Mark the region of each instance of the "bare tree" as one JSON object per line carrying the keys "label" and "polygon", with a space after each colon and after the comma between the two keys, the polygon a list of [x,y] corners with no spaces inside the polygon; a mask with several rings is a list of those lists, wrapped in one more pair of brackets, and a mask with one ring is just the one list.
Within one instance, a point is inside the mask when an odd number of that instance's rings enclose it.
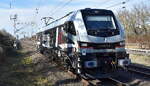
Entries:
{"label": "bare tree", "polygon": [[143,46],[143,43],[148,43],[149,47],[150,45],[150,38],[149,40],[150,34],[150,24],[147,23],[150,22],[150,10],[149,12],[150,6],[143,4],[139,4],[141,5],[134,5],[132,9],[128,10],[126,9],[119,11],[118,12],[118,16],[122,22],[125,27],[127,34],[129,38],[129,40],[130,38],[132,42],[137,42],[142,44]]}

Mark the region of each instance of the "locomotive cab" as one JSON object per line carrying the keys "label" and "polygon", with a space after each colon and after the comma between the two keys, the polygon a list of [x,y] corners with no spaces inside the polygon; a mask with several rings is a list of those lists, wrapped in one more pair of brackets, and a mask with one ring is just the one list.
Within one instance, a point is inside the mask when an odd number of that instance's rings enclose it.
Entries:
{"label": "locomotive cab", "polygon": [[79,56],[77,68],[78,68],[78,73],[85,73],[85,76],[92,77],[102,78],[110,76],[109,75],[109,73],[111,73],[115,71],[120,67],[124,67],[129,65],[130,63],[129,55],[126,53],[125,46],[125,36],[123,27],[121,25],[114,15],[112,11],[108,10],[90,9],[84,9],[86,10],[81,10],[81,12],[77,13],[76,19],[77,18],[78,19],[77,23],[76,21],[74,22],[78,36],[78,52]]}

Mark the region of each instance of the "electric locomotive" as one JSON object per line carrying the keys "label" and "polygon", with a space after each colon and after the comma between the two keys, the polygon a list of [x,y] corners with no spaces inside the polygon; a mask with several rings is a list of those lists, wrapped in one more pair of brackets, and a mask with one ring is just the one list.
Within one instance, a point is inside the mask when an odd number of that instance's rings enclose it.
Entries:
{"label": "electric locomotive", "polygon": [[87,8],[71,12],[65,16],[59,19],[52,22],[47,26],[43,27],[39,33],[37,33],[38,47],[41,53],[49,55],[51,59],[52,58],[56,60],[61,59],[64,64],[65,64],[67,69],[85,78],[96,79],[100,78],[104,78],[112,76],[115,71],[116,71],[121,67],[125,67],[129,65],[130,64],[129,53],[128,55],[125,49],[125,31],[119,21],[111,10],[101,9],[93,9]]}

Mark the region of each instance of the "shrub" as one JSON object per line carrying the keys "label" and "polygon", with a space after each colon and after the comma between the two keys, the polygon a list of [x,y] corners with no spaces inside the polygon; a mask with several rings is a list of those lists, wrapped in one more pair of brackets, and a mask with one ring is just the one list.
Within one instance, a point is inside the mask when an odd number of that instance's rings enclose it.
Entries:
{"label": "shrub", "polygon": [[10,34],[4,30],[0,30],[0,60],[2,63],[2,59],[3,60],[7,57],[5,57],[8,53],[9,52],[13,51],[14,50],[13,45],[15,38]]}

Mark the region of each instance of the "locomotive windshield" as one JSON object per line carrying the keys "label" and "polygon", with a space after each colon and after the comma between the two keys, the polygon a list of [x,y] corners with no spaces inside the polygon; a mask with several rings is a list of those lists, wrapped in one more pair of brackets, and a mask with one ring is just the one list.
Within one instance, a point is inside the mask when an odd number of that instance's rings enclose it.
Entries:
{"label": "locomotive windshield", "polygon": [[106,10],[100,9],[102,10],[96,9],[87,9],[85,10],[81,10],[85,26],[86,30],[87,30],[87,34],[89,35],[103,37],[107,37],[114,36],[119,34],[119,30],[117,22],[115,18],[115,16],[112,11],[108,10]]}
{"label": "locomotive windshield", "polygon": [[93,30],[98,29],[116,29],[116,28],[113,17],[108,15],[109,16],[86,16],[85,19],[86,26],[88,30],[90,29],[91,30],[95,29]]}

